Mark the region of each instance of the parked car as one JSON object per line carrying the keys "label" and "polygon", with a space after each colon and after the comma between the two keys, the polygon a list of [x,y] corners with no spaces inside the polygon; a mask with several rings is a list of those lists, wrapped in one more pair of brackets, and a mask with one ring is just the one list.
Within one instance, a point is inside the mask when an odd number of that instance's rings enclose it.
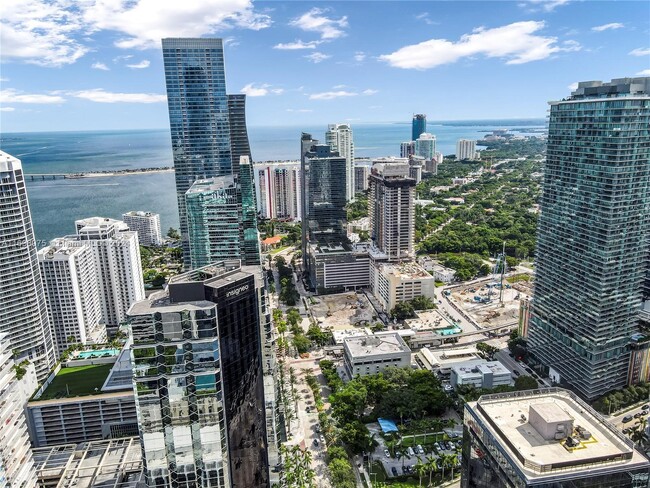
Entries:
{"label": "parked car", "polygon": [[623,417],[622,422],[625,423],[629,422],[634,418],[630,415],[625,415],[627,416]]}
{"label": "parked car", "polygon": [[384,453],[387,458],[391,458],[391,455],[388,449],[386,449],[385,448]]}
{"label": "parked car", "polygon": [[414,456],[415,454],[415,453],[412,447],[409,446],[407,449],[407,453],[409,457],[409,458]]}
{"label": "parked car", "polygon": [[447,449],[449,450],[453,450],[454,448],[453,444],[451,442],[447,441],[446,444]]}
{"label": "parked car", "polygon": [[416,448],[418,454],[423,454],[425,453],[423,447],[421,445],[417,445]]}
{"label": "parked car", "polygon": [[515,370],[514,373],[516,376],[520,376],[520,372],[517,370]]}
{"label": "parked car", "polygon": [[392,468],[391,466],[391,471],[393,475],[394,476],[398,476],[398,472],[396,467],[394,465]]}
{"label": "parked car", "polygon": [[650,405],[648,404],[646,404],[641,407],[643,411],[644,410],[648,410],[650,409]]}
{"label": "parked car", "polygon": [[313,442],[314,446],[318,447],[319,445],[319,443],[317,439],[313,439],[315,440]]}
{"label": "parked car", "polygon": [[439,443],[437,442],[434,443],[434,449],[435,447],[436,451],[440,451],[441,449],[441,447]]}

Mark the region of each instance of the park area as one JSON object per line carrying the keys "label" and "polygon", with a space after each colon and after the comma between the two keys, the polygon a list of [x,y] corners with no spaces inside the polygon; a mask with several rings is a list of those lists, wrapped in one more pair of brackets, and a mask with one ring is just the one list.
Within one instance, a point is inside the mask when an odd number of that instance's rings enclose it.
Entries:
{"label": "park area", "polygon": [[58,398],[92,395],[99,391],[103,385],[113,365],[114,364],[106,364],[102,365],[92,365],[62,368],[46,389],[38,400],[48,400]]}

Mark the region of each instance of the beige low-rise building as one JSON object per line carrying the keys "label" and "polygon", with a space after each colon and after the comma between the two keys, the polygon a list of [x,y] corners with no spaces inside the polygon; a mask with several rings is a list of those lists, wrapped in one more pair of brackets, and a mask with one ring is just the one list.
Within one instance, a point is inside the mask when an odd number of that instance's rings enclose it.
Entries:
{"label": "beige low-rise building", "polygon": [[396,367],[411,367],[411,350],[398,333],[378,335],[348,338],[344,340],[344,365],[347,376],[351,379],[357,376],[364,376],[378,373],[391,366]]}
{"label": "beige low-rise building", "polygon": [[415,262],[407,262],[405,263],[378,263],[371,267],[371,279],[374,295],[386,311],[390,311],[400,302],[408,301],[420,296],[424,296],[435,300],[435,279],[423,268]]}

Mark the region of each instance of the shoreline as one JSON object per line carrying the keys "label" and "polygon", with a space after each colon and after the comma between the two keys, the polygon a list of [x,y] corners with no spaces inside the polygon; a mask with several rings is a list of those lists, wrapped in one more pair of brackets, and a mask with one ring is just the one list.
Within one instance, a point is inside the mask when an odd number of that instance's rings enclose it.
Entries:
{"label": "shoreline", "polygon": [[174,168],[166,167],[162,168],[150,168],[129,170],[107,171],[81,173],[63,174],[64,179],[78,179],[83,178],[108,177],[134,175],[138,175],[152,173],[169,173],[174,172]]}

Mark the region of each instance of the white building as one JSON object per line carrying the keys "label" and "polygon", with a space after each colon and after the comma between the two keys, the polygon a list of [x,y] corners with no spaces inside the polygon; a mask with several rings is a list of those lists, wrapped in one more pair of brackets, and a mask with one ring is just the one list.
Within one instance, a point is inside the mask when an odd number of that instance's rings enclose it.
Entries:
{"label": "white building", "polygon": [[131,211],[122,215],[123,220],[131,231],[136,231],[138,234],[139,244],[146,246],[157,246],[163,244],[160,222],[160,216],[156,213],[140,211]]}
{"label": "white building", "polygon": [[124,222],[107,218],[94,217],[75,221],[77,236],[67,236],[56,242],[67,247],[84,246],[89,247],[93,253],[98,274],[100,299],[102,310],[102,320],[107,328],[108,332],[113,332],[126,318],[126,314],[131,304],[144,299],[144,286],[138,237],[137,233],[129,230]]}
{"label": "white building", "polygon": [[375,265],[370,267],[371,275],[371,283],[374,295],[387,312],[391,310],[400,302],[408,301],[421,295],[435,300],[435,278],[415,262],[397,263],[387,263],[375,262]]}
{"label": "white building", "polygon": [[419,264],[426,270],[430,272],[434,276],[435,280],[445,283],[452,283],[455,279],[455,270],[446,267],[442,265],[437,261],[429,257],[423,257],[418,259]]}
{"label": "white building", "polygon": [[456,364],[451,367],[451,376],[450,381],[453,387],[461,385],[471,385],[477,388],[483,388],[490,389],[504,385],[509,386],[513,384],[511,373],[503,364],[498,361],[488,361],[480,359],[476,360],[468,361]]}
{"label": "white building", "polygon": [[300,221],[302,217],[301,203],[300,161],[278,161],[275,162],[254,163],[254,176],[257,206],[258,213],[265,219],[274,219]]}
{"label": "white building", "polygon": [[354,169],[355,173],[355,192],[357,193],[362,192],[368,189],[369,185],[369,178],[371,171],[372,161],[368,159],[355,159],[355,165]]}
{"label": "white building", "polygon": [[412,155],[415,155],[415,141],[405,141],[407,142],[402,142],[400,145],[400,157],[403,158],[407,158]]}
{"label": "white building", "polygon": [[39,268],[35,241],[21,162],[8,154],[0,151],[0,244],[0,313],[0,333],[7,334],[11,345],[9,349],[26,358],[35,365],[39,381],[44,380],[55,363],[55,356]]}
{"label": "white building", "polygon": [[458,139],[456,146],[456,159],[460,161],[465,160],[472,160],[476,159],[476,140]]}
{"label": "white building", "polygon": [[436,151],[436,136],[432,134],[428,133],[422,133],[419,138],[415,142],[415,155],[423,157],[426,160],[430,160],[434,159]]}
{"label": "white building", "polygon": [[416,360],[426,369],[448,376],[451,372],[452,367],[459,364],[464,363],[470,360],[479,360],[481,359],[476,348],[472,346],[465,348],[451,349],[447,348],[443,349],[430,349],[426,347],[421,348],[416,356]]}
{"label": "white building", "polygon": [[48,246],[38,251],[38,257],[44,288],[50,326],[57,350],[58,357],[70,346],[70,342],[85,344],[96,344],[106,342],[106,328],[101,322],[102,314],[99,291],[99,281],[93,251],[88,247],[67,247],[64,239],[54,241]]}
{"label": "white building", "polygon": [[337,151],[341,157],[346,157],[346,197],[347,201],[353,201],[356,193],[355,187],[354,152],[353,132],[349,124],[330,124],[325,135],[325,142],[331,147],[332,151]]}
{"label": "white building", "polygon": [[363,376],[376,374],[389,367],[409,367],[411,363],[411,351],[398,333],[356,337],[344,339],[344,365],[348,378],[352,379],[358,375]]}
{"label": "white building", "polygon": [[[35,488],[37,481],[28,433],[25,414],[23,408],[27,398],[26,392],[21,385],[25,378],[20,380],[16,378],[9,339],[8,335],[2,334],[0,338],[0,487]],[[34,375],[33,366],[30,374]]]}

